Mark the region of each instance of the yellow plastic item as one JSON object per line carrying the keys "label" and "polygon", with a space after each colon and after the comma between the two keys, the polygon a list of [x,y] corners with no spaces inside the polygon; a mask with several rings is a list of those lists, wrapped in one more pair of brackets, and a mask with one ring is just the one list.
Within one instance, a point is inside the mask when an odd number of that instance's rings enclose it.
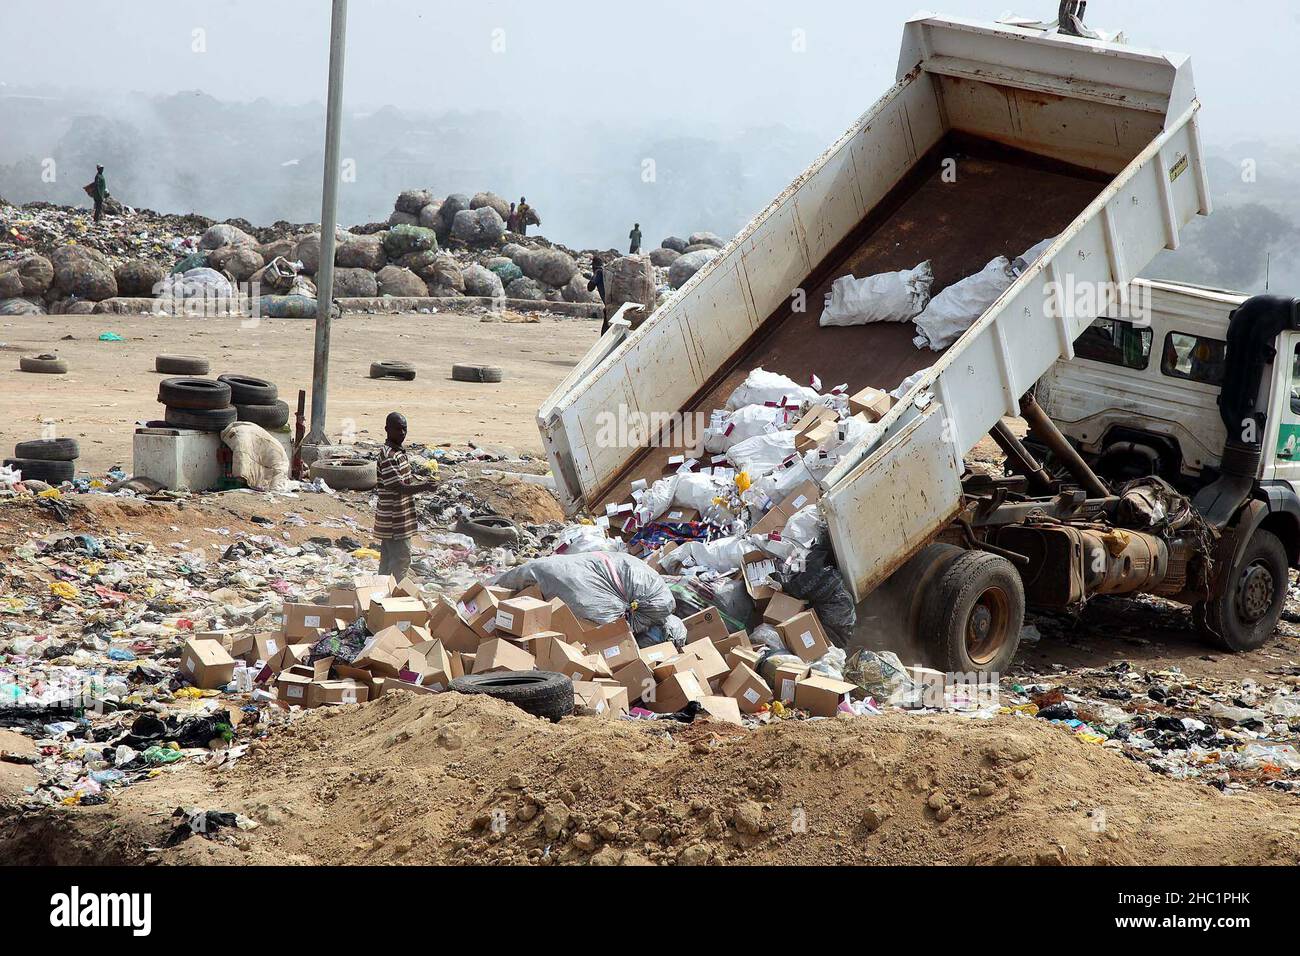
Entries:
{"label": "yellow plastic item", "polygon": [[735,483],[738,491],[742,493],[748,490],[751,486],[751,479],[746,471],[740,471],[735,477]]}
{"label": "yellow plastic item", "polygon": [[39,492],[36,497],[48,499],[57,499],[61,498],[61,492],[56,488],[52,488]]}
{"label": "yellow plastic item", "polygon": [[69,583],[60,581],[56,581],[49,584],[49,589],[52,594],[64,600],[75,600],[80,596],[77,588]]}
{"label": "yellow plastic item", "polygon": [[350,555],[357,559],[365,559],[369,558],[380,559],[380,553],[373,549],[364,547],[354,550]]}

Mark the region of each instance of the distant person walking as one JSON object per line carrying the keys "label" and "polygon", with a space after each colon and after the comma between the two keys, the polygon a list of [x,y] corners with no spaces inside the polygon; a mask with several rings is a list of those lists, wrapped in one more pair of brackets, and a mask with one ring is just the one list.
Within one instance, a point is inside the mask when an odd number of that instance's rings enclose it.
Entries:
{"label": "distant person walking", "polygon": [[[587,290],[598,292],[603,306],[605,298],[605,289],[603,265],[603,260],[598,256],[593,256],[593,274],[587,285]],[[601,332],[602,336],[609,328],[609,318],[607,309]]]}
{"label": "distant person walking", "polygon": [[630,245],[629,250],[629,255],[640,253],[642,238],[642,234],[638,223],[634,223],[634,227],[629,234]]}
{"label": "distant person walking", "polygon": [[540,218],[532,207],[528,205],[526,198],[521,196],[516,212],[517,220],[517,232],[521,235],[527,235],[527,229],[529,225],[541,225]]}
{"label": "distant person walking", "polygon": [[109,195],[106,185],[103,165],[97,165],[97,171],[92,183],[88,184],[84,189],[94,202],[94,221],[98,222],[102,220],[104,204]]}
{"label": "distant person walking", "polygon": [[406,418],[396,411],[387,416],[385,424],[386,444],[380,449],[377,468],[378,500],[375,518],[375,536],[381,542],[380,573],[401,580],[409,570],[411,558],[410,540],[419,528],[414,503],[414,495],[434,490],[436,482],[415,480],[409,458],[403,447],[408,428]]}

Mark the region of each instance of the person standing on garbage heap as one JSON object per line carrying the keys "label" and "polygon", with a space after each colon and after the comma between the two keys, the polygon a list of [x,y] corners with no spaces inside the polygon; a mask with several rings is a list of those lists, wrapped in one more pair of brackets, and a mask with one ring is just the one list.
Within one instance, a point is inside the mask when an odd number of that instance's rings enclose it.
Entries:
{"label": "person standing on garbage heap", "polygon": [[516,203],[511,202],[507,219],[507,230],[511,232],[518,232],[518,217],[516,209]]}
{"label": "person standing on garbage heap", "polygon": [[642,234],[639,227],[639,223],[634,223],[634,227],[629,234],[630,245],[629,250],[629,255],[638,254],[640,250],[642,238]]}
{"label": "person standing on garbage heap", "polygon": [[408,572],[411,558],[410,540],[417,531],[418,523],[414,502],[414,495],[434,490],[435,482],[415,480],[409,458],[403,447],[407,434],[407,421],[401,413],[393,412],[387,416],[385,424],[386,443],[380,450],[377,468],[378,500],[375,521],[375,535],[381,542],[380,574],[390,575],[399,580]]}
{"label": "person standing on garbage heap", "polygon": [[521,197],[516,213],[518,227],[516,231],[521,235],[527,235],[527,229],[530,224],[541,225],[541,219],[532,208],[527,204],[526,197]]}
{"label": "person standing on garbage heap", "polygon": [[104,175],[104,169],[103,165],[96,165],[97,172],[92,182],[86,186],[85,190],[94,201],[94,221],[101,221],[103,213],[103,206],[108,196],[108,192]]}

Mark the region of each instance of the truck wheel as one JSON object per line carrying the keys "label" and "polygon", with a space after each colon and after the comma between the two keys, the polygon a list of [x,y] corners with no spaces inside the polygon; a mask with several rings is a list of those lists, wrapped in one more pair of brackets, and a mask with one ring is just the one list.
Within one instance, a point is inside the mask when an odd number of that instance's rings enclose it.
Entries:
{"label": "truck wheel", "polygon": [[543,671],[516,672],[508,671],[463,676],[452,679],[451,691],[467,694],[482,694],[511,703],[528,713],[555,722],[572,713],[574,706],[573,682],[565,675]]}
{"label": "truck wheel", "polygon": [[1025,605],[1022,581],[1014,566],[1004,558],[987,552],[971,550],[954,559],[930,585],[921,615],[919,634],[929,647],[934,668],[950,673],[999,672],[1009,665],[1018,647]]}
{"label": "truck wheel", "polygon": [[1228,574],[1222,591],[1197,608],[1193,617],[1201,632],[1229,651],[1239,652],[1252,650],[1262,646],[1273,634],[1282,612],[1289,582],[1289,567],[1285,548],[1274,534],[1263,529],[1255,531],[1238,560]]}

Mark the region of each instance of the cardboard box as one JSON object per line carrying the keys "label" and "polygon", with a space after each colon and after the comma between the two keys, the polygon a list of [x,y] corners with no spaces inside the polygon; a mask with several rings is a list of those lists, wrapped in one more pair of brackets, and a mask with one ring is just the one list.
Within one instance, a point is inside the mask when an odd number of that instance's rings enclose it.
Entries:
{"label": "cardboard box", "polygon": [[756,522],[751,526],[750,533],[763,535],[779,533],[783,530],[790,517],[778,504],[771,508]]}
{"label": "cardboard box", "polygon": [[540,587],[537,583],[533,583],[515,593],[512,597],[526,597],[535,599],[541,601],[545,601]]}
{"label": "cardboard box", "polygon": [[190,638],[182,647],[180,671],[184,673],[193,685],[201,689],[217,690],[225,687],[233,678],[236,663],[219,641]]}
{"label": "cardboard box", "polygon": [[755,713],[772,700],[771,689],[761,677],[744,662],[738,662],[721,686],[723,695],[736,700],[739,710],[744,713]]}
{"label": "cardboard box", "polygon": [[481,584],[476,584],[463,593],[457,604],[457,609],[461,617],[475,633],[484,638],[492,638],[496,627],[495,617],[497,606],[501,598],[495,591]]}
{"label": "cardboard box", "polygon": [[867,387],[849,396],[849,409],[851,415],[864,414],[872,422],[879,421],[892,407],[895,401],[887,392],[871,387]]}
{"label": "cardboard box", "polygon": [[518,637],[525,637],[539,632],[551,630],[551,604],[536,597],[520,596],[504,600],[499,602],[495,617],[497,634],[506,634]]}
{"label": "cardboard box", "polygon": [[700,514],[698,510],[691,508],[671,508],[656,519],[661,522],[680,523],[696,522],[700,520]]}
{"label": "cardboard box", "polygon": [[366,614],[372,601],[389,595],[396,589],[397,583],[393,577],[388,575],[359,575],[352,578],[350,586],[331,589],[327,602],[334,606],[346,606],[351,608],[350,622]]}
{"label": "cardboard box", "polygon": [[630,709],[627,689],[618,684],[612,685],[599,680],[597,685],[601,686],[608,708],[608,715],[615,718],[628,713]]}
{"label": "cardboard box", "polygon": [[583,637],[583,643],[588,653],[599,655],[612,672],[639,658],[638,649],[628,624],[625,620],[619,619],[608,624],[585,630]]}
{"label": "cardboard box", "polygon": [[904,667],[916,686],[915,705],[920,706],[938,708],[943,707],[945,703],[946,676],[942,672],[921,666],[912,665]]}
{"label": "cardboard box", "polygon": [[314,662],[297,664],[287,669],[284,673],[292,673],[300,676],[304,676],[313,681],[319,681],[329,679],[334,657],[327,657]]}
{"label": "cardboard box", "polygon": [[[729,634],[723,639],[714,641],[715,646],[720,654],[725,657],[728,652],[734,648],[752,649],[752,645],[747,632],[740,630]],[[729,667],[735,665],[729,663]]]}
{"label": "cardboard box", "polygon": [[770,577],[776,570],[776,560],[762,551],[750,551],[743,555],[741,568],[747,591],[754,601],[759,602],[769,599],[775,592],[770,582]]}
{"label": "cardboard box", "polygon": [[363,669],[357,668],[351,665],[335,662],[333,670],[339,679],[350,679],[365,685],[368,689],[367,699],[373,700],[382,695],[383,684],[385,679],[377,676]]}
{"label": "cardboard box", "polygon": [[284,619],[282,633],[292,641],[317,638],[322,632],[333,628],[335,619],[339,617],[347,617],[351,612],[350,606],[338,606],[298,603],[285,603],[283,611]]}
{"label": "cardboard box", "polygon": [[795,441],[796,452],[802,453],[819,446],[834,437],[839,424],[838,419],[822,419],[801,435],[797,435]]}
{"label": "cardboard box", "polygon": [[312,682],[311,678],[300,674],[296,674],[290,671],[285,671],[280,674],[276,681],[277,697],[283,704],[307,707],[308,689]]}
{"label": "cardboard box", "polygon": [[450,654],[440,640],[436,639],[413,644],[407,651],[407,667],[397,676],[408,681],[407,672],[415,676],[414,682],[435,690],[448,690],[454,675],[454,666]]}
{"label": "cardboard box", "polygon": [[722,616],[721,612],[716,608],[710,606],[682,620],[687,629],[687,641],[692,642],[702,639],[714,640],[723,639],[728,635],[729,629]]}
{"label": "cardboard box", "polygon": [[821,491],[817,483],[812,480],[807,480],[794,488],[781,502],[779,506],[786,514],[792,517],[803,508],[820,500]]}
{"label": "cardboard box", "polygon": [[695,656],[701,663],[703,671],[696,671],[702,674],[706,683],[710,683],[716,678],[729,673],[731,669],[710,638],[704,637],[686,644],[683,648],[683,654]]}
{"label": "cardboard box", "polygon": [[614,671],[613,676],[627,691],[629,703],[635,703],[648,693],[652,693],[656,683],[653,673],[646,662],[639,658]]}
{"label": "cardboard box", "polygon": [[350,679],[316,681],[308,685],[306,706],[310,708],[321,706],[334,706],[353,703],[362,703],[369,699],[369,687],[365,683]]}
{"label": "cardboard box", "polygon": [[671,641],[667,641],[647,647],[639,648],[639,656],[652,668],[677,656],[679,652],[676,647]]}
{"label": "cardboard box", "polygon": [[309,657],[314,645],[305,643],[287,645],[269,666],[277,673],[298,665],[305,664]]}
{"label": "cardboard box", "polygon": [[818,674],[813,674],[798,682],[794,700],[796,708],[808,710],[813,716],[828,717],[834,716],[842,698],[854,690],[856,685]]}
{"label": "cardboard box", "polygon": [[733,647],[724,654],[724,659],[733,670],[738,663],[743,663],[753,669],[757,670],[761,657],[761,653],[751,647]]}
{"label": "cardboard box", "polygon": [[411,646],[411,639],[402,630],[395,626],[390,626],[376,633],[359,652],[353,662],[354,667],[370,671],[378,676],[397,677],[409,661],[408,651]]}
{"label": "cardboard box", "polygon": [[783,592],[777,591],[768,601],[762,612],[762,621],[775,626],[795,616],[805,610],[807,606],[803,601],[798,600]]}
{"label": "cardboard box", "polygon": [[417,598],[418,599],[422,597],[422,589],[419,583],[407,574],[391,591],[392,596]]}
{"label": "cardboard box", "polygon": [[591,681],[596,675],[596,669],[593,663],[600,658],[586,655],[577,647],[563,640],[562,636],[556,632],[547,632],[540,636],[535,653],[537,669],[566,675],[575,682],[582,681]]}
{"label": "cardboard box", "polygon": [[710,695],[702,698],[698,701],[702,711],[711,719],[743,726],[740,709],[736,700],[730,697],[718,695]]}
{"label": "cardboard box", "polygon": [[550,600],[551,612],[550,630],[563,634],[566,641],[572,644],[582,643],[581,635],[584,629],[573,611],[559,598]]}
{"label": "cardboard box", "polygon": [[455,606],[440,597],[430,613],[429,632],[432,639],[441,640],[447,649],[459,652],[474,652],[481,641],[480,635],[472,629],[468,623],[462,619]]}
{"label": "cardboard box", "polygon": [[532,654],[502,638],[495,638],[482,643],[476,651],[473,674],[507,671],[527,671],[535,669],[535,660]]}
{"label": "cardboard box", "polygon": [[815,613],[811,610],[802,612],[776,626],[788,649],[806,662],[810,663],[817,660],[829,650],[829,645]]}
{"label": "cardboard box", "polygon": [[646,708],[656,713],[666,714],[679,712],[690,702],[708,696],[706,688],[701,685],[697,676],[693,671],[689,670],[674,674],[656,684],[653,694],[654,700],[644,700]]}
{"label": "cardboard box", "polygon": [[809,675],[809,667],[805,664],[784,663],[777,666],[774,670],[772,686],[774,697],[785,703],[793,703],[796,698],[797,683]]}
{"label": "cardboard box", "polygon": [[420,599],[405,597],[388,597],[378,599],[372,602],[366,614],[366,624],[373,635],[389,627],[395,627],[404,632],[413,625],[428,625],[429,613]]}

